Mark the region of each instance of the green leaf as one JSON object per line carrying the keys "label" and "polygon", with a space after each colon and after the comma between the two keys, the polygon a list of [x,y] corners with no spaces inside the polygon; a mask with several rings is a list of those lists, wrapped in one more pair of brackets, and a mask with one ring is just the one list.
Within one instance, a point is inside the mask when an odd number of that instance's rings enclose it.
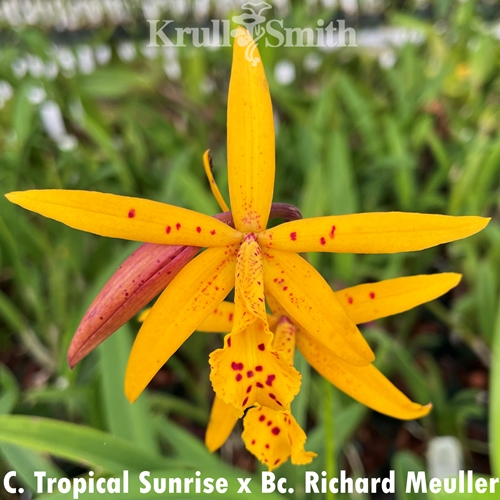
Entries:
{"label": "green leaf", "polygon": [[427,500],[427,494],[420,492],[407,492],[406,489],[408,475],[410,472],[417,473],[425,470],[424,464],[420,458],[412,452],[406,451],[401,451],[394,454],[392,461],[392,467],[395,471],[396,481],[396,495],[398,500]]}
{"label": "green leaf", "polygon": [[500,477],[500,388],[500,308],[499,306],[496,318],[493,337],[493,342],[491,366],[490,397],[490,401],[489,428],[491,444],[490,445],[493,476]]}
{"label": "green leaf", "polygon": [[198,466],[204,468],[222,466],[221,462],[216,454],[211,454],[205,446],[203,442],[181,427],[166,419],[162,418],[156,418],[156,425],[160,435],[174,450],[176,455],[187,461],[193,461]]}
{"label": "green leaf", "polygon": [[18,446],[4,443],[0,445],[0,452],[12,469],[16,471],[18,476],[22,483],[28,487],[32,492],[36,492],[36,479],[34,475],[34,471],[45,471],[48,477],[58,478],[65,477],[60,469],[51,462],[49,458],[40,453]]}
{"label": "green leaf", "polygon": [[27,141],[34,127],[35,120],[34,119],[36,108],[29,100],[28,96],[32,88],[32,84],[28,83],[24,83],[16,93],[14,111],[12,115],[12,127],[16,134],[18,142],[22,145]]}
{"label": "green leaf", "polygon": [[19,398],[19,388],[16,379],[6,366],[2,365],[0,368],[0,386],[1,390],[0,397],[0,415],[11,413]]}
{"label": "green leaf", "polygon": [[87,93],[92,97],[117,99],[132,95],[140,90],[146,90],[151,84],[142,74],[132,71],[126,67],[110,67],[106,68],[101,68],[89,75],[78,76],[78,82],[80,89]]}
{"label": "green leaf", "polygon": [[134,404],[130,404],[124,394],[124,376],[128,358],[132,345],[130,328],[127,323],[99,346],[97,350],[100,358],[100,380],[102,391],[102,404],[108,430],[113,434],[131,442],[143,449],[158,452],[157,444],[154,438],[151,416],[148,409],[145,396],[141,396]]}
{"label": "green leaf", "polygon": [[155,470],[170,466],[181,465],[177,462],[168,460],[152,452],[147,452],[123,439],[113,435],[87,427],[66,422],[44,418],[13,415],[0,416],[0,443],[9,443],[48,453],[55,456],[87,465],[91,467],[101,467],[112,473],[119,473],[125,469],[138,470],[148,469]]}

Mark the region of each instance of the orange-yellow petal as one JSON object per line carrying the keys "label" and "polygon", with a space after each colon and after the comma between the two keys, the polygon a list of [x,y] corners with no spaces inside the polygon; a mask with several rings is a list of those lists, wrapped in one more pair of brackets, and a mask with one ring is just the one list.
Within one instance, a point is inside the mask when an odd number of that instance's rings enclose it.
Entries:
{"label": "orange-yellow petal", "polygon": [[295,327],[286,316],[282,316],[278,321],[274,335],[273,346],[272,344],[274,350],[280,352],[287,361],[292,365],[294,361],[295,345]]}
{"label": "orange-yellow petal", "polygon": [[136,320],[140,323],[142,323],[145,321],[149,314],[152,308],[151,307],[144,309],[139,315]]}
{"label": "orange-yellow petal", "polygon": [[223,212],[229,211],[229,208],[226,203],[220,191],[213,175],[212,168],[212,161],[210,155],[210,150],[206,150],[203,156],[203,161],[204,169],[210,184],[211,190],[219,205]]}
{"label": "orange-yellow petal", "polygon": [[[255,234],[251,233],[246,235],[238,250],[236,269],[235,290],[235,294],[236,320],[243,322],[234,325],[233,334],[235,330],[241,331],[249,324],[258,318],[265,322],[267,318],[265,305],[264,284],[261,247],[257,244]],[[243,311],[238,315],[238,306]]]}
{"label": "orange-yellow petal", "polygon": [[405,311],[441,296],[459,283],[462,275],[455,273],[441,273],[441,274],[404,277],[351,287],[336,292],[336,296],[350,318],[357,324],[368,322]]}
{"label": "orange-yellow petal", "polygon": [[301,257],[293,253],[283,252],[268,249],[263,254],[264,277],[265,287],[281,305],[293,320],[348,362],[360,366],[369,364],[374,358],[373,352],[353,322],[347,315],[329,286],[317,271]]}
{"label": "orange-yellow petal", "polygon": [[225,301],[220,304],[217,307],[197,328],[198,331],[214,333],[226,333],[231,331],[233,325],[234,309],[234,304],[230,302]]}
{"label": "orange-yellow petal", "polygon": [[145,199],[135,198],[97,192],[70,190],[31,190],[33,191],[13,192],[5,195],[11,202],[49,218],[56,220],[74,228],[103,236],[168,245],[189,245],[202,247],[227,246],[241,241],[241,234],[225,224],[211,217],[190,210]]}
{"label": "orange-yellow petal", "polygon": [[[198,327],[197,331],[212,333],[226,333],[232,331],[235,306],[234,303],[230,302],[224,301],[214,310],[212,314],[205,319]],[[267,315],[269,326],[272,331],[276,325],[278,319],[271,315]]]}
{"label": "orange-yellow petal", "polygon": [[275,170],[275,146],[274,125],[271,100],[262,62],[257,48],[248,32],[242,28],[238,28],[234,43],[232,69],[229,88],[227,122],[228,176],[231,207],[236,228],[243,232],[259,232],[266,228],[272,201]]}
{"label": "orange-yellow petal", "polygon": [[271,470],[281,465],[291,457],[291,462],[296,465],[302,465],[310,463],[316,454],[312,452],[306,452],[304,448],[306,440],[306,435],[289,411],[276,411],[263,407],[251,408],[245,416],[242,437],[247,449],[253,454]]}
{"label": "orange-yellow petal", "polygon": [[[212,333],[226,333],[230,331],[233,324],[234,304],[230,302],[224,301],[198,326],[197,331]],[[140,313],[137,319],[137,321],[141,323],[145,321],[152,308],[147,308]]]}
{"label": "orange-yellow petal", "polygon": [[423,406],[413,402],[409,399],[386,378],[374,365],[359,367],[347,363],[337,356],[304,330],[297,334],[297,346],[309,363],[327,380],[344,392],[361,403],[381,413],[398,419],[409,420],[424,417],[430,412],[432,405]]}
{"label": "orange-yellow petal", "polygon": [[220,448],[226,441],[231,433],[239,418],[239,411],[234,408],[234,406],[226,404],[219,398],[216,395],[211,410],[210,419],[206,430],[205,443],[209,451],[213,452]]}
{"label": "orange-yellow petal", "polygon": [[128,363],[125,384],[125,392],[128,399],[134,401],[161,367],[193,332],[199,325],[224,299],[234,286],[235,272],[235,255],[237,246],[223,248],[212,248],[203,252],[181,270],[158,299],[139,332],[132,349]]}
{"label": "orange-yellow petal", "polygon": [[368,254],[375,253],[394,253],[421,250],[440,244],[464,238],[480,231],[487,225],[490,219],[481,217],[467,216],[458,217],[429,214],[389,212],[385,213],[372,213],[332,216],[304,219],[285,223],[258,235],[261,245],[275,249],[297,252],[342,252]]}

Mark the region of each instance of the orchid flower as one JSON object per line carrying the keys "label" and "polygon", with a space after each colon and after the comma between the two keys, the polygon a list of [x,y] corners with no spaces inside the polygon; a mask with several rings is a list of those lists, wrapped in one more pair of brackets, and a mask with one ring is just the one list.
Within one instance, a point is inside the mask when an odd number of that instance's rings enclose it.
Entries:
{"label": "orchid flower", "polygon": [[[381,413],[398,419],[409,420],[426,416],[431,409],[431,404],[423,405],[412,402],[398,389],[372,364],[365,367],[358,367],[345,362],[304,330],[288,320],[286,313],[272,296],[266,295],[273,314],[268,316],[269,325],[274,334],[273,349],[281,353],[292,365],[296,345],[311,365],[330,382],[357,401]],[[333,293],[354,323],[361,324],[406,311],[424,303],[433,300],[447,292],[459,283],[461,275],[454,273],[443,273],[435,275],[423,275],[399,278],[347,288]],[[293,464],[307,464],[316,454],[304,450],[306,436],[289,410],[277,411],[261,406],[256,406],[248,410],[243,418],[244,430],[242,437],[248,450],[272,470],[285,462],[290,457]],[[222,446],[229,436],[240,416],[238,410],[231,405],[226,404],[216,395],[213,405],[205,439],[208,449],[213,452]],[[203,332],[224,333],[232,330],[235,308],[235,304],[224,301],[214,311],[196,330]],[[141,323],[149,315],[150,309],[145,309],[138,318]],[[274,383],[272,379],[265,382],[268,386]]]}
{"label": "orchid flower", "polygon": [[[184,245],[208,248],[182,268],[162,293],[140,331],[133,346],[126,373],[125,392],[130,401],[134,401],[161,367],[235,286],[235,307],[232,333],[226,336],[224,348],[212,354],[210,359],[212,384],[217,395],[227,404],[233,405],[241,416],[245,409],[257,404],[276,410],[287,409],[300,386],[300,375],[272,345],[273,335],[268,326],[264,300],[264,289],[275,298],[290,318],[314,339],[348,365],[369,367],[374,358],[372,351],[334,293],[317,271],[295,252],[316,251],[371,253],[390,253],[419,250],[472,235],[486,226],[489,219],[390,212],[323,217],[291,222],[266,230],[272,201],[275,166],[273,115],[271,101],[262,63],[258,56],[250,62],[244,56],[249,34],[240,27],[236,32],[228,102],[228,178],[234,229],[212,217],[182,208],[148,200],[95,192],[56,190],[16,192],[6,195],[11,202],[75,228],[104,236],[168,245]],[[273,387],[260,387],[270,376],[274,377]],[[243,374],[252,385],[251,391],[240,381]]]}

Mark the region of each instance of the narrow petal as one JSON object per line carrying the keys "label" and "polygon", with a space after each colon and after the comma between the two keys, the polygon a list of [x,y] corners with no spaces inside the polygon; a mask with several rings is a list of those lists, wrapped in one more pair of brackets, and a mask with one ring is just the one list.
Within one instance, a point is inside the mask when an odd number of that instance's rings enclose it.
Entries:
{"label": "narrow petal", "polygon": [[148,308],[147,308],[141,312],[137,318],[137,320],[139,323],[143,323],[146,319],[151,311],[152,307]]}
{"label": "narrow petal", "polygon": [[265,287],[282,306],[292,319],[346,361],[356,365],[366,365],[373,361],[374,355],[366,341],[338,301],[335,294],[317,271],[301,257],[293,253],[283,252],[269,249],[263,253],[264,279]]}
{"label": "narrow petal", "polygon": [[193,332],[199,325],[224,299],[234,286],[235,272],[235,254],[238,246],[224,248],[215,248],[206,250],[184,267],[160,296],[138,334],[130,355],[126,373],[125,392],[128,399],[134,401],[161,367]]}
{"label": "narrow petal", "polygon": [[234,309],[234,304],[230,302],[224,301],[199,325],[197,329],[198,331],[216,333],[226,333],[231,331],[233,325]]}
{"label": "narrow petal", "polygon": [[251,408],[244,417],[244,430],[241,436],[247,449],[253,454],[271,470],[286,462],[291,455],[292,464],[301,465],[310,463],[316,454],[312,452],[306,452],[304,448],[306,440],[306,435],[289,411],[277,412],[266,407]]}
{"label": "narrow petal", "polygon": [[32,190],[34,191],[15,192],[5,195],[11,202],[49,218],[56,220],[74,228],[103,236],[168,245],[189,245],[201,247],[224,246],[234,244],[241,240],[241,234],[225,224],[209,216],[186,209],[149,200],[88,191],[50,190]]}
{"label": "narrow petal", "polygon": [[210,150],[206,150],[203,156],[203,161],[204,169],[210,184],[211,190],[219,205],[223,212],[229,211],[229,208],[224,199],[220,191],[213,175],[212,168],[212,159],[210,155]]}
{"label": "narrow petal", "polygon": [[[224,301],[197,327],[196,331],[211,333],[226,333],[232,330],[235,306],[234,303],[230,302]],[[137,317],[138,322],[144,322],[152,308],[148,308],[141,312],[138,318]],[[272,330],[276,327],[278,320],[275,316],[268,315],[269,328]]]}
{"label": "narrow petal", "polygon": [[206,430],[205,443],[210,452],[213,452],[220,448],[226,441],[231,433],[239,418],[239,411],[234,408],[234,406],[226,404],[219,398],[215,396],[208,425]]}
{"label": "narrow petal", "polygon": [[[249,324],[256,318],[260,318],[265,323],[267,316],[265,306],[264,283],[262,260],[262,252],[254,234],[251,233],[246,235],[238,250],[236,271],[235,290],[235,304],[241,307],[244,312],[238,316],[239,320]],[[237,328],[242,331],[246,326],[242,324],[238,324]],[[249,314],[243,321],[243,317],[248,310]]]}
{"label": "narrow petal", "polygon": [[414,307],[439,297],[457,285],[461,279],[461,275],[456,273],[443,273],[434,275],[422,275],[392,279],[370,284],[364,284],[344,289],[336,292],[336,296],[350,318],[357,324],[363,323],[406,311]]}
{"label": "narrow petal", "polygon": [[470,216],[459,217],[429,214],[389,212],[385,213],[369,213],[322,217],[298,220],[282,224],[259,235],[259,244],[276,249],[297,252],[333,252],[366,254],[377,253],[394,253],[421,250],[440,244],[464,238],[479,232],[487,225],[490,219],[486,218]]}
{"label": "narrow petal", "polygon": [[297,346],[310,364],[325,378],[341,390],[361,403],[381,413],[398,419],[409,420],[424,417],[430,412],[432,405],[423,406],[413,402],[409,399],[386,378],[374,365],[359,367],[347,363],[337,356],[304,330],[297,334]]}
{"label": "narrow petal", "polygon": [[282,353],[283,356],[292,366],[294,361],[295,347],[295,326],[289,321],[287,317],[281,317],[277,323],[272,347],[275,350]]}
{"label": "narrow petal", "polygon": [[[234,303],[230,302],[224,301],[198,326],[197,331],[212,333],[226,333],[231,331],[233,326],[234,310],[235,308]],[[267,315],[270,329],[273,329],[276,325],[277,319],[270,315]]]}
{"label": "narrow petal", "polygon": [[236,228],[243,232],[259,232],[266,228],[272,201],[275,170],[275,145],[274,124],[271,100],[262,62],[257,47],[246,30],[238,27],[234,43],[232,69],[229,88],[227,125],[228,173],[230,201]]}

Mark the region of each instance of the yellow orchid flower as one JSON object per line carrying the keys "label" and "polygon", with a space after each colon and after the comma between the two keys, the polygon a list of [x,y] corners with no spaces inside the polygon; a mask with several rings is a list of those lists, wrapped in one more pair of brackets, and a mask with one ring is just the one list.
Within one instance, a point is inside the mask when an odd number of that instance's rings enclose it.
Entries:
{"label": "yellow orchid flower", "polygon": [[[317,453],[305,451],[306,435],[289,410],[277,411],[261,405],[248,409],[243,419],[244,430],[242,436],[246,448],[271,470],[285,463],[290,456],[293,465],[304,465],[310,463]],[[289,364],[293,365],[295,346],[295,327],[286,317],[282,316],[276,326],[273,344],[273,348],[282,354]],[[236,422],[229,420],[235,413],[216,396],[210,421],[206,435],[206,445],[213,452],[213,445],[210,440],[217,437],[223,429],[222,421],[231,424],[224,431],[230,431]],[[225,407],[227,415],[218,420],[216,419],[217,411],[221,412]],[[270,376],[264,383],[269,386],[274,382]]]}
{"label": "yellow orchid flower", "polygon": [[[299,389],[300,375],[276,352],[272,352],[272,334],[267,324],[264,300],[264,287],[275,297],[289,316],[312,336],[348,364],[367,366],[373,359],[372,351],[323,278],[303,259],[293,252],[322,251],[370,253],[388,253],[417,250],[469,236],[483,229],[489,220],[477,217],[455,217],[436,215],[381,213],[326,217],[286,223],[266,231],[272,199],[275,167],[274,150],[274,128],[271,101],[262,63],[258,56],[249,63],[244,54],[249,34],[240,27],[235,40],[228,103],[228,166],[230,198],[235,229],[208,216],[182,208],[147,200],[94,192],[55,190],[16,192],[6,195],[11,202],[75,228],[104,236],[169,245],[187,245],[207,248],[179,272],[161,295],[137,336],[128,363],[125,385],[126,396],[133,402],[160,368],[235,286],[236,305],[233,332],[226,339],[224,349],[212,354],[210,361],[212,367],[211,380],[216,392],[226,404],[233,404],[240,412],[257,403],[277,410],[286,409]],[[271,374],[277,379],[272,391],[258,388],[256,382]],[[255,383],[250,394],[245,392],[238,376],[249,373]],[[257,377],[257,366],[263,366],[262,373]]]}
{"label": "yellow orchid flower", "polygon": [[[404,420],[420,418],[428,414],[431,408],[430,404],[424,406],[412,402],[398,389],[374,366],[358,367],[345,362],[308,333],[288,320],[285,312],[273,297],[267,295],[273,314],[268,316],[270,328],[275,332],[272,348],[280,353],[292,365],[296,344],[311,365],[330,382],[361,403],[381,413]],[[347,288],[333,293],[354,323],[360,324],[403,312],[443,295],[459,283],[461,276],[455,273],[443,273],[435,275],[423,275],[399,278]],[[259,405],[248,410],[243,419],[244,429],[242,437],[248,450],[272,470],[285,462],[290,457],[293,464],[307,464],[316,454],[304,450],[306,435],[289,411],[277,411]],[[240,411],[215,396],[205,439],[206,446],[213,452],[222,446],[229,436],[240,416]],[[198,331],[213,333],[223,333],[233,330],[235,304],[225,301],[198,327]],[[144,321],[151,309],[145,309],[139,317],[139,321]]]}

